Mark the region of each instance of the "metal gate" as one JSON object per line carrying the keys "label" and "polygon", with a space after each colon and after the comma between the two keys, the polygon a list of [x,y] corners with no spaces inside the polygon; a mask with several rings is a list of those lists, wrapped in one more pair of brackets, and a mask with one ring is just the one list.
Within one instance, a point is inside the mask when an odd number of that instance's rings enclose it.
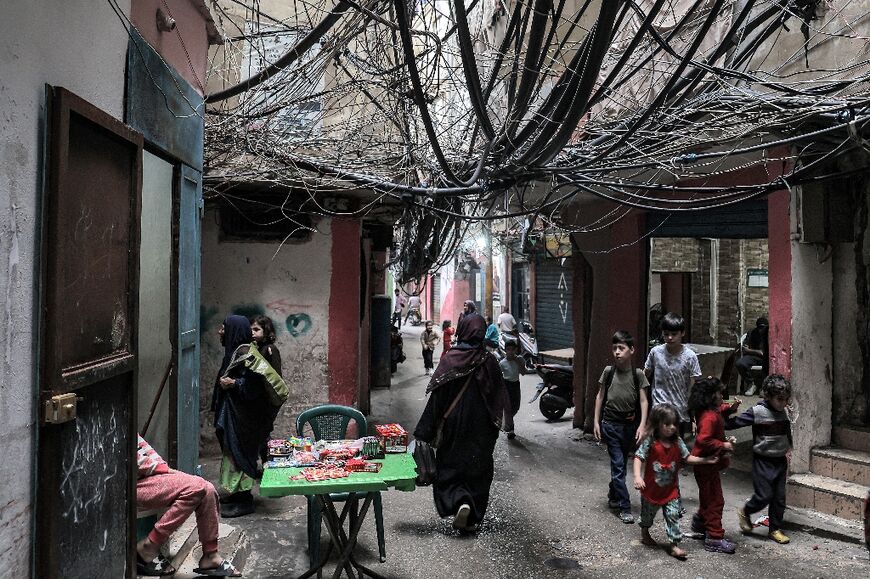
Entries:
{"label": "metal gate", "polygon": [[535,294],[536,332],[540,351],[573,347],[572,290],[573,267],[571,258],[551,258],[539,255],[536,262],[535,273],[536,277]]}

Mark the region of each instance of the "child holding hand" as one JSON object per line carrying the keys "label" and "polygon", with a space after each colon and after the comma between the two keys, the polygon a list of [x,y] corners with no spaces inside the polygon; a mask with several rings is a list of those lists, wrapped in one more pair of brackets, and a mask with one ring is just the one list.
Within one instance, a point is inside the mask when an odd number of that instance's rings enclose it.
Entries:
{"label": "child holding hand", "polygon": [[768,538],[780,544],[786,544],[791,540],[781,530],[786,504],[786,483],[792,444],[791,426],[789,417],[785,410],[790,401],[792,390],[790,382],[781,374],[774,374],[765,378],[762,388],[763,400],[740,415],[727,420],[724,428],[729,429],[752,426],[753,442],[753,462],[752,466],[754,493],[750,500],[738,509],[738,520],[742,532],[751,534],[753,527],[749,517],[768,506],[769,524]]}
{"label": "child holding hand", "polygon": [[679,434],[680,416],[675,407],[667,402],[653,408],[651,415],[651,433],[642,443],[635,453],[634,464],[634,487],[641,491],[641,517],[640,524],[643,544],[653,546],[658,545],[649,533],[658,508],[662,509],[669,541],[668,553],[677,559],[685,560],[688,554],[678,546],[682,536],[679,526],[679,520],[681,516],[678,481],[679,468],[683,462],[690,464],[715,464],[718,460],[717,456],[706,457],[692,456]]}
{"label": "child holding hand", "polygon": [[719,457],[718,464],[695,467],[694,473],[699,490],[699,508],[692,520],[692,530],[697,533],[703,533],[705,538],[704,546],[707,551],[734,554],[737,545],[725,538],[721,520],[724,504],[720,472],[730,465],[730,456],[734,449],[733,440],[726,439],[724,432],[725,426],[724,417],[735,412],[739,403],[723,404],[724,384],[717,378],[708,377],[697,381],[693,386],[689,398],[689,408],[697,423],[697,433],[692,455],[699,457]]}

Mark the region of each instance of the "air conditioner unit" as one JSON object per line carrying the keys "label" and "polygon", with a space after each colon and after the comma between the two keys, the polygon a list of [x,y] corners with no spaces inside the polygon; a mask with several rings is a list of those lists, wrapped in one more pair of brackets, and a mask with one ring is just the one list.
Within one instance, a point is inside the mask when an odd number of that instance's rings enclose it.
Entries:
{"label": "air conditioner unit", "polygon": [[855,240],[854,218],[856,213],[855,200],[851,184],[847,179],[837,179],[815,184],[804,185],[797,189],[798,193],[797,213],[799,241],[803,243],[829,243],[850,242]]}

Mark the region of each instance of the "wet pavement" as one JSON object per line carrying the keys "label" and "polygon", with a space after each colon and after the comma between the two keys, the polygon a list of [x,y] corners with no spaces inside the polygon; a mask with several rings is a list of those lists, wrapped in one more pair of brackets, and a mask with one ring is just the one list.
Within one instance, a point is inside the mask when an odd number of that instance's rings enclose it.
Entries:
{"label": "wet pavement", "polygon": [[[383,495],[388,560],[379,564],[373,517],[366,518],[357,553],[360,561],[385,577],[415,579],[450,577],[474,579],[560,577],[865,577],[870,576],[870,564],[865,546],[798,531],[789,531],[792,543],[781,547],[761,534],[745,537],[738,532],[735,508],[751,495],[752,487],[748,473],[731,469],[722,474],[726,505],[724,522],[727,536],[739,544],[736,555],[705,553],[702,542],[687,538],[682,545],[689,551],[689,561],[679,562],[658,549],[641,545],[639,526],[621,523],[605,505],[610,464],[604,447],[581,437],[571,426],[570,412],[560,421],[547,423],[536,406],[524,403],[533,395],[537,375],[522,377],[523,404],[516,418],[517,439],[509,441],[502,434],[495,450],[496,471],[488,513],[477,535],[461,535],[452,529],[449,519],[441,520],[434,509],[430,487],[410,492],[386,491]],[[244,530],[251,547],[244,563],[245,577],[297,577],[307,569],[304,497],[289,497],[280,499],[257,499],[258,513],[226,522]],[[399,422],[412,431],[425,403],[425,378],[418,340],[419,328],[404,327],[406,363],[400,365],[391,388],[373,391],[371,422]],[[697,507],[697,487],[691,475],[681,477],[682,494],[689,514]],[[651,532],[660,541],[666,540],[660,514]],[[205,460],[205,476],[216,480],[216,460]],[[634,513],[639,517],[639,505],[634,495]],[[325,528],[321,540],[329,541]],[[688,515],[681,526],[688,529]]]}

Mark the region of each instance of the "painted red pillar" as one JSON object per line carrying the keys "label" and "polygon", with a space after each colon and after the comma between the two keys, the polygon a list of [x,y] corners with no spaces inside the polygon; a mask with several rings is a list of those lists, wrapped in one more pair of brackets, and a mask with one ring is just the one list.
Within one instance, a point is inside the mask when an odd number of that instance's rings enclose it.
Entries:
{"label": "painted red pillar", "polygon": [[785,189],[770,194],[768,198],[768,243],[769,261],[768,266],[769,334],[768,338],[770,373],[778,373],[790,378],[791,372],[792,317],[791,262],[790,216],[789,211],[790,193]]}
{"label": "painted red pillar", "polygon": [[328,366],[330,376],[329,399],[331,403],[353,406],[357,399],[359,386],[360,300],[360,244],[361,228],[359,220],[333,219],[331,227],[332,246],[331,251],[332,269],[329,301]]}

